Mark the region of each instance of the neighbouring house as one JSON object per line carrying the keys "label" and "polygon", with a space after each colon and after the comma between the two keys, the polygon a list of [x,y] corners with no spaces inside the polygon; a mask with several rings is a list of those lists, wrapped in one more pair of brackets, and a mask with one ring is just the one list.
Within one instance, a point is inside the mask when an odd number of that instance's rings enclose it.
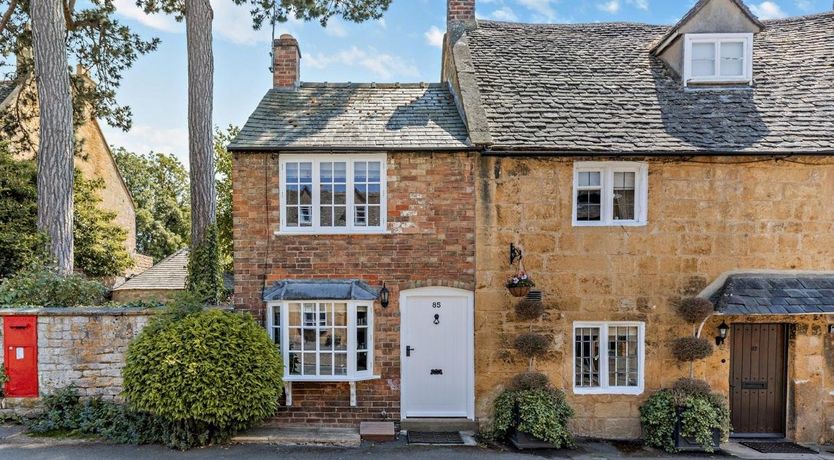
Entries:
{"label": "neighbouring house", "polygon": [[178,293],[185,291],[186,286],[188,259],[189,252],[187,248],[183,248],[168,256],[141,273],[135,275],[116,287],[112,291],[112,300],[121,303],[127,303],[137,301],[155,301],[164,302],[170,300]]}
{"label": "neighbouring house", "polygon": [[[74,162],[75,166],[85,178],[91,179],[98,178],[103,180],[104,188],[100,190],[101,207],[116,214],[115,223],[127,231],[125,246],[134,261],[134,266],[127,269],[123,277],[128,277],[142,272],[153,264],[153,259],[147,256],[136,252],[135,204],[119,171],[104,135],[96,119],[89,117],[76,126],[76,140],[80,146],[80,153],[75,155]],[[0,111],[13,110],[25,112],[19,117],[35,142],[38,134],[37,104],[33,105],[32,100],[36,100],[36,91],[33,80],[28,80],[24,83],[16,84],[11,81],[0,82]],[[36,147],[27,147],[21,142],[19,147],[13,152],[17,159],[34,159]],[[120,280],[116,279],[112,284],[117,284]],[[13,137],[16,133],[7,133]]]}
{"label": "neighbouring house", "polygon": [[673,359],[669,343],[694,331],[675,314],[675,304],[686,296],[712,299],[716,312],[698,328],[702,337],[716,337],[720,323],[729,323],[729,333],[713,355],[695,365],[692,373],[729,398],[734,434],[783,437],[802,442],[834,442],[834,226],[834,47],[834,13],[760,22],[739,0],[701,0],[674,26],[621,23],[569,24],[515,24],[475,19],[475,0],[450,0],[440,84],[317,84],[300,82],[298,42],[287,34],[274,42],[274,83],[233,143],[235,307],[260,317],[284,356],[288,399],[274,419],[285,425],[354,425],[363,420],[395,420],[405,426],[424,417],[488,421],[494,398],[526,364],[514,357],[508,339],[529,325],[514,319],[514,301],[503,284],[512,273],[510,246],[521,247],[524,263],[551,309],[533,328],[551,335],[553,352],[536,366],[564,391],[576,413],[571,429],[578,435],[607,438],[640,437],[639,407],[652,392],[690,374],[690,367]]}

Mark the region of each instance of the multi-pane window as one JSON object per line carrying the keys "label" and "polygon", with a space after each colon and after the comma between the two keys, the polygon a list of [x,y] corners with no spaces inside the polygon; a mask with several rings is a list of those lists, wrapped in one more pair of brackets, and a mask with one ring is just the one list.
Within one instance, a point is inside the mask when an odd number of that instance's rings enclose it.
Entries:
{"label": "multi-pane window", "polygon": [[687,34],[685,39],[684,62],[684,83],[687,85],[691,83],[735,83],[752,81],[752,34]]}
{"label": "multi-pane window", "polygon": [[574,323],[574,393],[628,393],[637,394],[642,392],[643,386],[644,334],[644,324],[638,322]]}
{"label": "multi-pane window", "polygon": [[288,233],[345,233],[384,232],[386,217],[385,195],[386,191],[385,154],[373,155],[281,155],[281,231]]}
{"label": "multi-pane window", "polygon": [[647,206],[647,168],[644,163],[624,162],[583,162],[575,164],[574,185],[573,221],[575,226],[604,225],[642,225],[646,224]]}
{"label": "multi-pane window", "polygon": [[270,304],[268,330],[273,340],[281,349],[285,367],[285,377],[291,380],[348,380],[370,376],[373,369],[372,360],[372,305],[368,303],[337,301],[289,301],[278,304]]}

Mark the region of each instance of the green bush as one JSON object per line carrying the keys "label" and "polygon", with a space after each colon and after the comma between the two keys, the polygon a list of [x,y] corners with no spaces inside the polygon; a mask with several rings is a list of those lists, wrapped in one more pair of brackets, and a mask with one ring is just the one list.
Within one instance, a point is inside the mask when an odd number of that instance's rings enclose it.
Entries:
{"label": "green bush", "polygon": [[491,435],[496,439],[504,439],[515,430],[525,432],[537,438],[552,444],[557,448],[574,446],[574,441],[567,427],[568,421],[575,413],[566,402],[564,393],[557,389],[549,388],[522,390],[509,389],[504,391],[495,399],[494,408],[493,431]]}
{"label": "green bush", "polygon": [[237,431],[251,426],[254,422],[274,414],[282,391],[282,365],[280,355],[264,330],[250,316],[217,310],[198,311],[193,300],[177,302],[144,330],[129,346],[124,371],[124,394],[133,409],[163,417],[177,423],[185,433],[200,433],[194,440],[196,446],[225,441]]}
{"label": "green bush", "polygon": [[549,381],[546,375],[536,372],[527,372],[515,375],[510,384],[510,388],[514,390],[524,390],[543,389],[549,387]]}
{"label": "green bush", "polygon": [[193,244],[189,254],[186,285],[188,291],[198,294],[205,303],[216,304],[223,296],[224,286],[218,246],[217,229],[216,223],[206,227],[204,240],[198,244]]}
{"label": "green bush", "polygon": [[8,376],[5,367],[1,362],[0,365],[0,397],[3,397],[4,393],[4,387],[6,383],[7,381],[8,383]]}
{"label": "green bush", "polygon": [[694,361],[708,357],[713,353],[713,345],[708,340],[704,338],[688,336],[679,338],[672,341],[671,348],[671,352],[676,359],[682,362],[689,362]]}
{"label": "green bush", "polygon": [[67,276],[63,276],[48,268],[32,267],[0,282],[0,305],[9,306],[33,306],[56,307],[90,306],[101,305],[105,303],[108,290],[102,283],[88,279],[81,275],[75,274]]}
{"label": "green bush", "polygon": [[674,436],[679,411],[681,426],[681,437],[693,439],[707,452],[713,452],[713,430],[720,430],[722,440],[726,440],[729,435],[730,426],[729,409],[723,396],[713,393],[704,393],[701,384],[688,385],[692,382],[685,382],[671,390],[667,389],[661,390],[650,397],[640,409],[640,415],[645,444],[671,452],[676,452]]}

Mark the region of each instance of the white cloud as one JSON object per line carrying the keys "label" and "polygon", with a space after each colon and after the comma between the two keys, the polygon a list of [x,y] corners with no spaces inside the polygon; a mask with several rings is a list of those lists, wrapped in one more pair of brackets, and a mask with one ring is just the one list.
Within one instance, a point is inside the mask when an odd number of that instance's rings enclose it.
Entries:
{"label": "white cloud", "polygon": [[638,9],[647,10],[649,9],[649,0],[626,0],[628,4],[632,5],[638,8]]}
{"label": "white cloud", "polygon": [[797,8],[804,12],[809,12],[813,10],[813,5],[811,1],[809,0],[795,0],[795,5],[796,3]]}
{"label": "white cloud", "polygon": [[504,6],[499,8],[492,12],[490,16],[491,18],[499,21],[516,22],[518,21],[518,17],[513,10],[509,7]]}
{"label": "white cloud", "polygon": [[620,9],[620,4],[619,0],[611,0],[606,2],[597,4],[597,8],[602,11],[612,14],[616,14]]}
{"label": "white cloud", "polygon": [[354,47],[331,54],[303,54],[302,63],[317,69],[325,69],[334,65],[339,65],[347,67],[360,67],[369,71],[381,79],[389,80],[395,77],[400,78],[418,78],[420,74],[417,67],[412,63],[406,61],[399,57],[379,52],[372,48],[365,50]]}
{"label": "white cloud", "polygon": [[184,32],[184,25],[175,21],[172,16],[161,14],[147,14],[140,8],[136,5],[134,0],[114,0],[114,4],[119,14],[125,17],[136,21],[150,28],[166,32],[176,33],[180,33]]}
{"label": "white cloud", "polygon": [[519,3],[525,7],[539,14],[548,18],[555,17],[556,13],[552,6],[553,0],[518,0],[518,4]]}
{"label": "white cloud", "polygon": [[123,147],[132,152],[144,154],[152,151],[173,154],[188,167],[188,133],[186,128],[166,128],[140,124],[136,124],[127,132],[104,125],[102,127],[109,144],[118,147]]}
{"label": "white cloud", "polygon": [[760,19],[777,19],[787,17],[788,14],[782,10],[778,4],[772,1],[763,1],[757,4],[751,4],[750,7],[751,11]]}
{"label": "white cloud", "polygon": [[431,26],[429,30],[424,33],[425,40],[427,44],[431,46],[441,48],[443,44],[444,32],[440,30],[437,26]]}
{"label": "white cloud", "polygon": [[344,37],[348,36],[348,32],[345,27],[343,22],[337,19],[329,20],[324,32],[328,35],[336,37]]}

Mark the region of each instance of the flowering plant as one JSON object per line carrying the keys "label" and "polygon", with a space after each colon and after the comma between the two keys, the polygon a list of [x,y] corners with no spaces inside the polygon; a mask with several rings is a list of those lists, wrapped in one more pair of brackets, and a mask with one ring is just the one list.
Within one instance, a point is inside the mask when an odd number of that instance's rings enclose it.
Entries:
{"label": "flowering plant", "polygon": [[535,285],[532,279],[521,269],[517,274],[511,277],[507,281],[506,286],[507,288],[524,287],[534,287]]}

